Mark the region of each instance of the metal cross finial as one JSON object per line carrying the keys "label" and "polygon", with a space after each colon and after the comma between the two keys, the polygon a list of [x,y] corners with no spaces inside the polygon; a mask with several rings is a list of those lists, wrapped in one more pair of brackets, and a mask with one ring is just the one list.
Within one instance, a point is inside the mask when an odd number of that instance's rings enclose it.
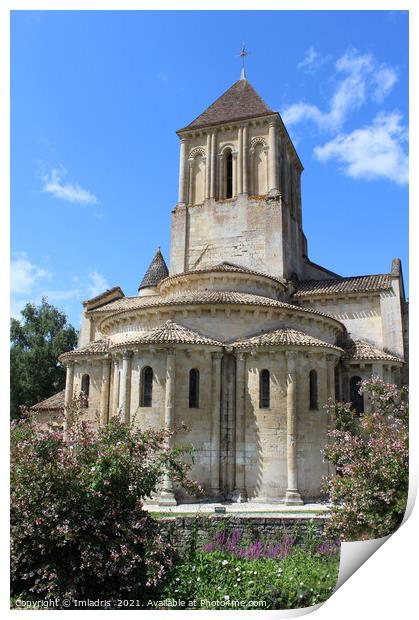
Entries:
{"label": "metal cross finial", "polygon": [[240,56],[242,59],[242,67],[240,80],[244,80],[246,79],[245,60],[246,56],[250,53],[247,51],[246,50],[245,45],[243,42],[241,53],[240,51]]}

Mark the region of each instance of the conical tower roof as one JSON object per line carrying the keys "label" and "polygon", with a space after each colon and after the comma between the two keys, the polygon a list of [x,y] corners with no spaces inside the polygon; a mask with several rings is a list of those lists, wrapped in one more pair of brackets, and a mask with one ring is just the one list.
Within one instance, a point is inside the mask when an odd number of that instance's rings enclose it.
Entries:
{"label": "conical tower roof", "polygon": [[200,115],[187,126],[183,129],[193,129],[221,123],[251,118],[267,115],[275,113],[264,101],[256,91],[247,79],[240,79],[235,83],[222,95]]}
{"label": "conical tower roof", "polygon": [[149,287],[153,287],[157,286],[159,282],[168,276],[169,274],[168,268],[159,247],[158,247],[157,251],[140,284],[138,290]]}

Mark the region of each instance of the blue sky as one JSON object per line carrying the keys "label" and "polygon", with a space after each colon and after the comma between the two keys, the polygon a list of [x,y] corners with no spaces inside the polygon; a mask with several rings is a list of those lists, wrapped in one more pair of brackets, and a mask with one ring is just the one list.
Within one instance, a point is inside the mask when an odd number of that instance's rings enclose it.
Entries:
{"label": "blue sky", "polygon": [[11,18],[11,203],[12,311],[15,316],[27,301],[38,302],[43,295],[68,314],[78,328],[82,301],[111,286],[120,285],[126,294],[133,296],[158,244],[169,261],[171,211],[177,199],[179,145],[175,131],[191,121],[239,78],[242,40],[251,52],[247,64],[248,79],[271,107],[281,113],[305,168],[302,181],[303,221],[311,260],[343,275],[387,272],[394,256],[401,257],[407,281],[408,232],[407,139],[408,113],[408,14],[396,11],[181,11],[132,12],[124,11],[13,11]]}

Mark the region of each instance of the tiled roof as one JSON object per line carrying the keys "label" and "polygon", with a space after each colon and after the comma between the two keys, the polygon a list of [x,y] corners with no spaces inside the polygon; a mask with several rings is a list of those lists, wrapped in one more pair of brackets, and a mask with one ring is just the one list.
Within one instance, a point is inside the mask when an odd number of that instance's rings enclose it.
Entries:
{"label": "tiled roof", "polygon": [[187,305],[209,305],[228,304],[258,306],[289,309],[290,311],[307,312],[315,315],[327,317],[339,323],[336,319],[316,310],[290,304],[266,297],[248,293],[241,293],[233,291],[218,291],[189,291],[162,296],[138,297],[126,297],[116,301],[96,310],[92,310],[91,313],[100,314],[110,313],[112,315],[131,310],[146,308],[166,306]]}
{"label": "tiled roof", "polygon": [[124,294],[122,290],[119,286],[115,286],[114,288],[108,289],[102,293],[90,299],[84,301],[83,303],[85,304],[96,303],[109,296],[114,293],[118,294],[123,298]]}
{"label": "tiled roof", "polygon": [[230,345],[240,348],[251,348],[257,346],[294,346],[321,347],[331,349],[341,352],[343,350],[336,346],[311,336],[303,332],[293,329],[285,328],[259,334],[252,337],[244,338],[234,342]]}
{"label": "tiled roof", "polygon": [[76,357],[82,355],[89,355],[102,354],[107,352],[108,350],[107,342],[104,340],[97,340],[89,343],[83,346],[62,354],[59,357],[60,360],[64,360],[72,357]]}
{"label": "tiled roof", "polygon": [[169,275],[169,272],[166,263],[162,254],[159,247],[139,286],[138,290],[148,287],[155,287],[158,283]]}
{"label": "tiled roof", "polygon": [[371,275],[337,278],[322,280],[308,280],[297,282],[298,289],[293,295],[294,298],[314,297],[320,295],[328,295],[377,291],[391,289],[391,278],[389,274]]}
{"label": "tiled roof", "polygon": [[177,273],[165,279],[169,281],[176,278],[185,276],[215,272],[240,273],[258,276],[271,279],[278,283],[282,281],[273,276],[244,267],[230,262],[225,261],[220,263],[200,269],[196,269],[184,272]]}
{"label": "tiled roof", "polygon": [[250,83],[246,79],[241,79],[235,83],[222,95],[200,115],[187,126],[183,129],[193,129],[216,124],[261,116],[274,113],[258,94]]}
{"label": "tiled roof", "polygon": [[63,410],[64,406],[64,402],[65,390],[63,390],[32,406],[30,410],[39,411],[50,411]]}
{"label": "tiled roof", "polygon": [[111,350],[124,347],[128,345],[137,344],[200,344],[221,346],[222,343],[176,323],[170,319],[161,325],[149,331],[141,333],[134,337],[111,346]]}
{"label": "tiled roof", "polygon": [[362,340],[351,340],[345,347],[346,353],[345,358],[352,360],[373,360],[393,362],[403,362],[404,360],[397,356],[387,353],[367,342]]}

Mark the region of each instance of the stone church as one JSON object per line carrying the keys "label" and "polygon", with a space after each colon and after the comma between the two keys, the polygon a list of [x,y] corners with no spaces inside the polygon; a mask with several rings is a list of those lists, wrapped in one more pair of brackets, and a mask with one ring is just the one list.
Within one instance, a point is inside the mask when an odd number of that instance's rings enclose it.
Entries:
{"label": "stone church", "polygon": [[[66,389],[60,397],[67,417],[72,398],[84,392],[87,415],[105,425],[113,415],[146,429],[186,425],[187,429],[172,438],[172,445],[190,443],[196,450],[192,476],[202,484],[205,498],[300,504],[319,497],[322,477],[328,471],[322,457],[330,421],[323,405],[329,397],[350,401],[359,413],[369,406],[358,392],[359,381],[374,374],[396,384],[405,380],[407,304],[405,300],[400,259],[394,259],[388,273],[343,277],[310,260],[302,224],[301,178],[303,166],[280,115],[272,110],[243,76],[187,126],[177,132],[180,143],[179,194],[171,218],[171,244],[169,266],[158,249],[134,296],[125,296],[119,286],[83,303],[84,314],[77,348],[59,358],[66,367]],[[162,505],[194,501],[166,477],[158,498]],[[36,405],[40,414],[48,410],[48,401]]]}

